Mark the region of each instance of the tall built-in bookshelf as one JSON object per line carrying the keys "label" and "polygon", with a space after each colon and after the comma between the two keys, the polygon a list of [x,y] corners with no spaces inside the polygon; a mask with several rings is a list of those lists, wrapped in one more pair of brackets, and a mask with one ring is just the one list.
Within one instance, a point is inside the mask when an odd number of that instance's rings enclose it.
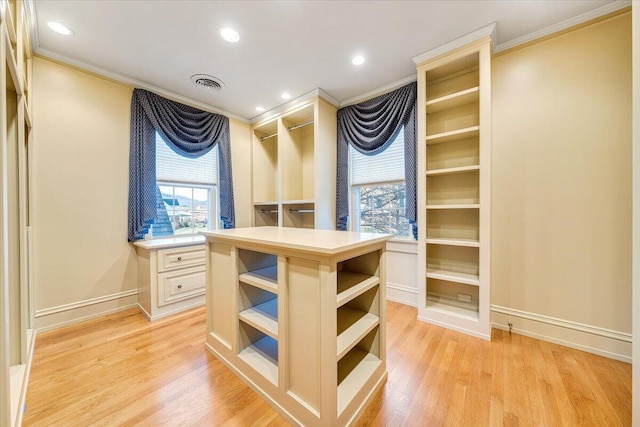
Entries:
{"label": "tall built-in bookshelf", "polygon": [[302,101],[296,100],[282,107],[275,113],[266,113],[252,126],[253,140],[253,205],[254,211],[253,226],[274,226],[304,228],[335,229],[336,155],[336,106],[317,94]]}
{"label": "tall built-in bookshelf", "polygon": [[486,29],[487,35],[448,51],[416,58],[418,78],[418,200],[419,211],[418,226],[419,303],[418,316],[421,320],[490,340],[490,210],[491,102],[490,35],[492,27]]}

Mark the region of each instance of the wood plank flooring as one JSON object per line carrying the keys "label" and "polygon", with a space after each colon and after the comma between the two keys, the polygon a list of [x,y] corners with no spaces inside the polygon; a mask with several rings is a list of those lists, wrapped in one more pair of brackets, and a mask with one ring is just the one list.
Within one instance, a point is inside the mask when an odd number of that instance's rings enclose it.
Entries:
{"label": "wood plank flooring", "polygon": [[[388,380],[357,422],[357,426],[578,426],[631,426],[631,365],[542,341],[494,329],[492,343],[417,321],[415,308],[389,302],[387,306]],[[204,349],[205,309],[201,308],[151,323],[133,309],[38,335],[28,391],[24,426],[279,426],[288,424],[270,406]]]}

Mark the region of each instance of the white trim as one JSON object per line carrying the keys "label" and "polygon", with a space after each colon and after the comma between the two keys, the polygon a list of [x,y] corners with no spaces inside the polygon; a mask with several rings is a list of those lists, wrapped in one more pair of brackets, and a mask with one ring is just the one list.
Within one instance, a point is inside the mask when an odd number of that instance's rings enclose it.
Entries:
{"label": "white trim", "polygon": [[571,321],[524,311],[496,305],[491,305],[491,311],[494,312],[526,319],[555,326],[585,333],[599,336],[628,343],[632,343],[632,336],[631,334]]}
{"label": "white trim", "polygon": [[421,63],[462,47],[468,44],[482,39],[488,36],[491,40],[495,40],[496,23],[494,22],[487,25],[440,46],[423,53],[412,58],[413,62],[417,65]]}
{"label": "white trim", "polygon": [[248,123],[253,124],[261,122],[267,122],[283,114],[283,113],[295,110],[302,106],[309,101],[316,97],[320,97],[331,104],[335,107],[340,107],[340,102],[321,88],[317,88],[289,100],[285,103],[281,104],[250,119]]}
{"label": "white trim", "polygon": [[124,84],[149,91],[171,100],[209,112],[223,115],[245,123],[249,122],[247,119],[227,111],[178,94],[176,93],[121,74],[105,70],[99,67],[87,64],[83,62],[67,57],[37,46],[34,50],[33,54],[46,58],[64,63],[72,66],[98,75]]}
{"label": "white trim", "polygon": [[126,305],[99,312],[84,316],[49,325],[38,327],[37,330],[40,333],[83,322],[89,320],[104,316],[138,307],[137,303],[132,303],[127,305]]}
{"label": "white trim", "polygon": [[[627,363],[631,363],[631,358],[629,355],[621,354],[602,349],[581,344],[571,341],[561,339],[548,335],[537,333],[524,329],[514,328],[511,329],[513,333],[560,345],[598,355]],[[492,321],[492,328],[508,331],[510,327]]]}
{"label": "white trim", "polygon": [[387,93],[406,85],[417,80],[416,74],[415,73],[412,75],[404,78],[383,86],[370,91],[360,95],[350,98],[339,103],[339,108],[342,108],[346,106],[357,104]]}
{"label": "white trim", "polygon": [[500,44],[494,48],[494,54],[520,45],[534,41],[540,38],[545,37],[557,32],[562,31],[616,11],[620,10],[631,5],[631,0],[615,0],[604,5],[594,9],[572,17],[559,22]]}
{"label": "white trim", "polygon": [[[388,282],[387,282],[386,286],[387,290],[386,295],[386,300],[414,307],[417,307],[418,292],[417,289],[404,285]],[[395,296],[391,295],[389,291],[395,291],[401,294]]]}
{"label": "white trim", "polygon": [[133,289],[108,295],[62,305],[39,310],[36,310],[35,314],[35,318],[45,317],[50,315],[72,310],[97,304],[137,295],[139,290]]}

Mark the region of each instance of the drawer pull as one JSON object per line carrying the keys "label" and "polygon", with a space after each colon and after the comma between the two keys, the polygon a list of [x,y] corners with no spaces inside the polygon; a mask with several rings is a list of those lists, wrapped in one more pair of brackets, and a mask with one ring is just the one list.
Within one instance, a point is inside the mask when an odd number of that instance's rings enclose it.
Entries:
{"label": "drawer pull", "polygon": [[182,259],[182,257],[180,256],[176,258],[178,259],[176,260],[181,261]]}
{"label": "drawer pull", "polygon": [[180,289],[182,288],[182,285],[178,285],[177,288]]}

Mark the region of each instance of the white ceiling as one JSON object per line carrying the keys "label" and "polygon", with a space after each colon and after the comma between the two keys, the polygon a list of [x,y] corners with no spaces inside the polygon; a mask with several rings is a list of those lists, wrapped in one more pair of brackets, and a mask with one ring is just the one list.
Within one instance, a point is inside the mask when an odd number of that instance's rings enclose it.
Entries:
{"label": "white ceiling", "polygon": [[[493,22],[497,23],[496,46],[505,46],[537,31],[581,15],[586,16],[623,5],[629,1],[538,0],[534,1],[232,1],[107,0],[78,1],[34,0],[37,25],[34,30],[34,52],[153,89],[157,88],[208,105],[210,109],[246,119],[260,115],[254,108],[259,104],[268,110],[284,103],[279,94],[287,90],[294,98],[319,87],[342,103],[415,74],[414,57]],[[193,85],[189,78],[198,72],[221,78],[226,87],[220,92],[206,91]],[[231,26],[240,33],[240,41],[234,44],[224,41],[217,32],[222,26]],[[64,37],[47,28],[47,21],[58,21],[73,30],[74,36]],[[351,65],[351,57],[357,53],[364,55],[367,61],[361,66]]]}

